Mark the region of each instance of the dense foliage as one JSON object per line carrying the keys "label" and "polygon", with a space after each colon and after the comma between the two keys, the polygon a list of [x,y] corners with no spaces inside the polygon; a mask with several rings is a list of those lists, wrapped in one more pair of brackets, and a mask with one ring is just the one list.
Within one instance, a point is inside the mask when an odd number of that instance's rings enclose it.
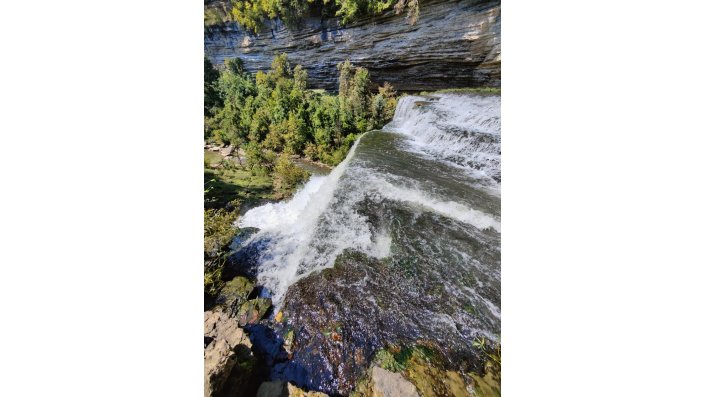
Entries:
{"label": "dense foliage", "polygon": [[221,275],[222,267],[227,255],[227,246],[238,231],[232,226],[237,217],[238,211],[229,211],[222,209],[206,209],[204,212],[204,292],[206,296],[215,296],[222,285]]}
{"label": "dense foliage", "polygon": [[367,69],[353,66],[349,61],[339,64],[339,94],[333,95],[307,89],[307,72],[299,65],[292,68],[286,54],[276,56],[268,73],[258,72],[254,77],[245,71],[241,59],[226,60],[224,69],[212,85],[218,96],[213,98],[206,97],[206,108],[205,135],[206,140],[226,144],[245,151],[248,165],[253,173],[267,174],[274,170],[276,158],[274,152],[302,156],[334,165],[343,160],[349,148],[360,133],[379,127],[392,118],[396,102],[394,89],[388,84],[378,87],[376,94]]}
{"label": "dense foliage", "polygon": [[231,0],[229,4],[230,15],[223,15],[223,5],[218,3],[206,8],[204,19],[206,26],[211,26],[232,19],[236,21],[243,27],[256,33],[260,32],[266,19],[280,19],[288,26],[296,25],[303,16],[310,14],[314,11],[324,16],[339,16],[343,25],[365,16],[378,14],[393,8],[398,15],[407,9],[409,21],[415,24],[419,11],[419,0]]}
{"label": "dense foliage", "polygon": [[345,24],[367,15],[374,15],[388,10],[393,7],[396,13],[400,14],[406,9],[408,13],[408,18],[413,25],[416,21],[419,13],[419,0],[334,0],[337,7],[336,16],[341,17],[341,22]]}

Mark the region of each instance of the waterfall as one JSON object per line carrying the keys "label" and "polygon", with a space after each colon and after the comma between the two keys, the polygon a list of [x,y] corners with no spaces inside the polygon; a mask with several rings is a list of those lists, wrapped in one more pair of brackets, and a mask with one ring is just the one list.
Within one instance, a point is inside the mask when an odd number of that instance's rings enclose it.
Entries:
{"label": "waterfall", "polygon": [[393,121],[384,128],[411,136],[412,149],[465,169],[470,174],[483,179],[490,184],[494,181],[498,184],[501,180],[500,159],[501,150],[500,119],[500,98],[496,96],[438,94],[430,97],[410,96],[402,97],[399,101]]}
{"label": "waterfall", "polygon": [[[254,264],[258,283],[270,294],[276,311],[284,310],[291,326],[308,336],[297,341],[296,363],[282,363],[273,376],[283,379],[294,379],[312,389],[337,392],[341,376],[351,382],[368,363],[354,360],[353,349],[366,358],[388,343],[403,344],[418,340],[435,341],[447,354],[472,355],[473,338],[499,339],[501,311],[500,288],[500,129],[498,96],[444,94],[429,97],[405,96],[399,100],[393,121],[381,130],[368,132],[355,142],[345,160],[326,176],[313,176],[291,199],[254,208],[243,215],[237,225],[259,229],[236,248]],[[349,337],[343,345],[331,345],[320,327],[333,327]],[[329,354],[346,360],[345,372],[333,373]],[[291,378],[303,368],[314,377]],[[325,354],[319,347],[323,344],[332,350]]]}
{"label": "waterfall", "polygon": [[[318,256],[310,249],[318,229],[319,220],[325,211],[329,208],[339,181],[356,150],[359,138],[351,148],[345,159],[328,176],[314,176],[288,201],[266,204],[248,211],[238,222],[237,227],[255,227],[260,231],[250,239],[254,240],[264,238],[272,239],[272,243],[260,259],[258,274],[258,281],[272,292],[272,298],[275,305],[280,304],[289,285],[314,270],[319,269],[331,264],[329,258]],[[364,240],[365,236],[352,236]],[[339,253],[342,249],[334,250]]]}

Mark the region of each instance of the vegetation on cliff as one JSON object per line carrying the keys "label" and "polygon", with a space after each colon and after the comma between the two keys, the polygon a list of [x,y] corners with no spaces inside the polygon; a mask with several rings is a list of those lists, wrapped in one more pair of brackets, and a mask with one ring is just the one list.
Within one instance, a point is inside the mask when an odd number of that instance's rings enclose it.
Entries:
{"label": "vegetation on cliff", "polygon": [[338,16],[342,24],[347,24],[365,16],[378,14],[393,9],[397,15],[406,11],[408,19],[412,24],[416,22],[419,12],[419,0],[231,0],[223,1],[207,2],[204,14],[204,24],[208,27],[217,25],[234,20],[243,27],[255,33],[260,33],[266,19],[280,19],[288,26],[296,26],[305,15],[318,14],[328,17]]}

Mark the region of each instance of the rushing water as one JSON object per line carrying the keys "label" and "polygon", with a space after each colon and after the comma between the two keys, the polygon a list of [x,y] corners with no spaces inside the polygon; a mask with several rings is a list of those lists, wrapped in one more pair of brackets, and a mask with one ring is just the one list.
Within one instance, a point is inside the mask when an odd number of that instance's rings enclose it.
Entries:
{"label": "rushing water", "polygon": [[[315,175],[290,201],[253,208],[240,219],[240,226],[260,229],[241,246],[255,264],[258,281],[270,294],[277,309],[285,308],[292,327],[300,333],[293,362],[282,364],[272,377],[292,379],[309,387],[334,393],[350,391],[355,376],[367,365],[374,351],[389,343],[433,342],[451,356],[471,354],[471,341],[479,335],[497,341],[500,330],[500,97],[492,96],[445,94],[428,97],[407,96],[400,99],[393,121],[382,130],[369,132],[357,140],[346,159],[328,175]],[[342,341],[331,345],[324,335],[327,326],[342,335]]]}

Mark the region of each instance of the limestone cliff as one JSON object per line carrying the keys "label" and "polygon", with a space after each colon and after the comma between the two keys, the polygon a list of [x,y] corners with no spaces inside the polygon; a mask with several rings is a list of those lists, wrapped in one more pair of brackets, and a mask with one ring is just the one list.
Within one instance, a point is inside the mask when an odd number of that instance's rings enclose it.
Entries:
{"label": "limestone cliff", "polygon": [[457,87],[486,86],[498,87],[500,83],[500,35],[501,25],[500,2],[495,0],[422,0],[418,21],[412,26],[403,14],[397,15],[392,11],[342,26],[336,18],[307,17],[297,27],[288,28],[280,21],[267,21],[265,27],[259,35],[246,32],[233,22],[207,29],[204,36],[205,54],[216,64],[221,64],[226,58],[241,57],[249,71],[267,70],[275,53],[286,52],[294,64],[300,64],[307,69],[311,88],[337,89],[337,64],[347,59],[370,70],[373,81],[380,83],[388,81],[401,91],[415,91]]}

